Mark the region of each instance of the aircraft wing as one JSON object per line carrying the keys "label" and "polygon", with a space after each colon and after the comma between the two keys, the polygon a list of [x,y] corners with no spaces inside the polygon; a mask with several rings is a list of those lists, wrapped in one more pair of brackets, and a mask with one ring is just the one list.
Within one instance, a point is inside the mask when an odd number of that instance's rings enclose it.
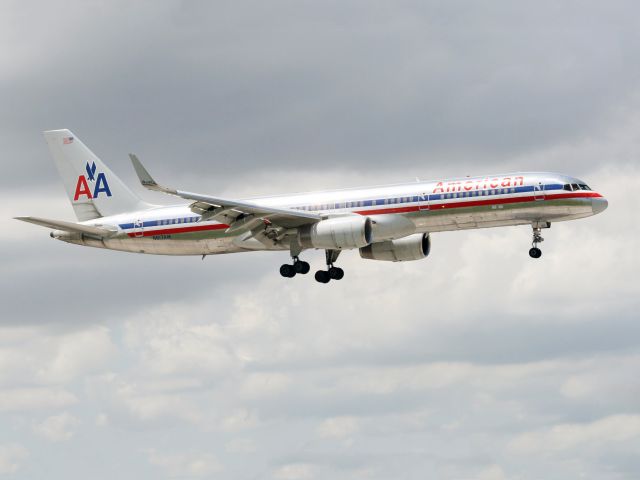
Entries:
{"label": "aircraft wing", "polygon": [[117,233],[117,230],[100,227],[91,226],[70,222],[48,219],[37,217],[14,217],[15,219],[57,230],[73,233],[81,233],[101,237],[107,237],[112,236]]}
{"label": "aircraft wing", "polygon": [[162,192],[195,202],[190,205],[191,210],[195,213],[201,214],[205,219],[214,219],[230,225],[234,222],[250,216],[254,218],[261,219],[286,228],[294,228],[320,221],[324,217],[313,213],[291,209],[266,206],[251,202],[228,199],[173,189],[158,184],[152,177],[134,154],[130,154],[130,158],[142,185],[147,189]]}

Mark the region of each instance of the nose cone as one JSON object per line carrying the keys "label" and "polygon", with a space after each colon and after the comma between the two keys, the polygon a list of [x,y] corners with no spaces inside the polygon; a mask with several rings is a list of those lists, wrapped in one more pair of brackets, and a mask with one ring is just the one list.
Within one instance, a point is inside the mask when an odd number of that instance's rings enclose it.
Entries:
{"label": "nose cone", "polygon": [[603,197],[595,197],[597,198],[592,198],[592,210],[594,215],[600,213],[606,209],[608,205],[608,201]]}

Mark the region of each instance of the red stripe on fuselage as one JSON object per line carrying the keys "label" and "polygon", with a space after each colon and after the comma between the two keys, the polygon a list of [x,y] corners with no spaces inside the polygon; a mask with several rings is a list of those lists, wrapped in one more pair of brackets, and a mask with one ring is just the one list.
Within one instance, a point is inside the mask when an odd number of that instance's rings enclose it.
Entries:
{"label": "red stripe on fuselage", "polygon": [[489,199],[451,202],[447,203],[429,203],[427,208],[424,206],[412,206],[371,210],[362,210],[353,212],[363,215],[385,214],[406,213],[417,211],[420,209],[425,210],[450,209],[470,207],[487,206],[506,204],[523,203],[536,201],[541,202],[548,200],[572,198],[586,198],[601,197],[601,195],[595,192],[576,192],[578,193],[556,194],[540,194],[537,200],[534,196]]}
{"label": "red stripe on fuselage", "polygon": [[129,237],[135,237],[160,235],[177,234],[211,230],[217,230],[226,229],[230,226],[226,224],[210,224],[208,225],[202,225],[183,227],[171,228],[159,230],[144,230],[141,232],[129,232],[127,233]]}
{"label": "red stripe on fuselage", "polygon": [[[595,192],[572,192],[574,193],[544,194],[541,193],[537,201],[535,196],[517,197],[464,201],[460,201],[445,203],[429,204],[429,208],[422,208],[426,211],[430,210],[463,208],[467,207],[488,206],[503,204],[508,204],[532,202],[536,201],[541,203],[545,200],[563,199],[570,198],[598,198],[602,196]],[[141,232],[127,232],[128,237],[146,237],[158,235],[165,235],[187,233],[201,231],[207,231],[227,229],[230,226],[226,224],[211,224],[205,225],[188,226],[158,230],[144,230]],[[417,211],[422,207],[416,205],[403,207],[391,208],[372,210],[362,210],[353,212],[362,215],[388,214],[407,213]]]}

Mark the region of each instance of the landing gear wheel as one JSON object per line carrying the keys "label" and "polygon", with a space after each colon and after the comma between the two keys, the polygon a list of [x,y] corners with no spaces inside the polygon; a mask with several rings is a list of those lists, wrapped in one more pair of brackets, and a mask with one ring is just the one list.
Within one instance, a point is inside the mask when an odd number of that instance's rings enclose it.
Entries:
{"label": "landing gear wheel", "polygon": [[531,258],[539,258],[542,256],[542,252],[539,248],[535,247],[534,247],[529,250],[529,254]]}
{"label": "landing gear wheel", "polygon": [[529,251],[530,257],[536,259],[542,257],[542,251],[538,248],[538,244],[544,241],[544,239],[541,234],[541,228],[550,228],[550,223],[546,221],[546,226],[541,227],[539,222],[532,226],[533,230],[533,234],[532,247]]}
{"label": "landing gear wheel", "polygon": [[342,279],[344,276],[344,270],[341,268],[333,266],[329,268],[328,273],[328,274],[331,279],[338,280]]}
{"label": "landing gear wheel", "polygon": [[310,270],[310,265],[308,262],[304,261],[298,261],[294,263],[295,272],[301,274],[307,274]]}
{"label": "landing gear wheel", "polygon": [[290,278],[294,277],[296,274],[296,270],[293,265],[285,264],[283,264],[280,268],[280,273],[283,277]]}
{"label": "landing gear wheel", "polygon": [[331,278],[328,271],[320,270],[315,273],[315,280],[321,283],[325,283],[325,284],[329,282]]}

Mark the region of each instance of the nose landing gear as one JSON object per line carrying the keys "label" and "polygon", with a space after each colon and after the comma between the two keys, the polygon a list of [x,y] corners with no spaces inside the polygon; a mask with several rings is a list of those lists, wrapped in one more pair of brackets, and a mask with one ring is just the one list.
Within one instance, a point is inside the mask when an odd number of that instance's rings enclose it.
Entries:
{"label": "nose landing gear", "polygon": [[544,241],[544,239],[541,234],[541,228],[537,226],[533,226],[533,238],[532,247],[529,251],[530,257],[536,259],[542,257],[542,252],[540,248],[538,248],[538,244]]}

